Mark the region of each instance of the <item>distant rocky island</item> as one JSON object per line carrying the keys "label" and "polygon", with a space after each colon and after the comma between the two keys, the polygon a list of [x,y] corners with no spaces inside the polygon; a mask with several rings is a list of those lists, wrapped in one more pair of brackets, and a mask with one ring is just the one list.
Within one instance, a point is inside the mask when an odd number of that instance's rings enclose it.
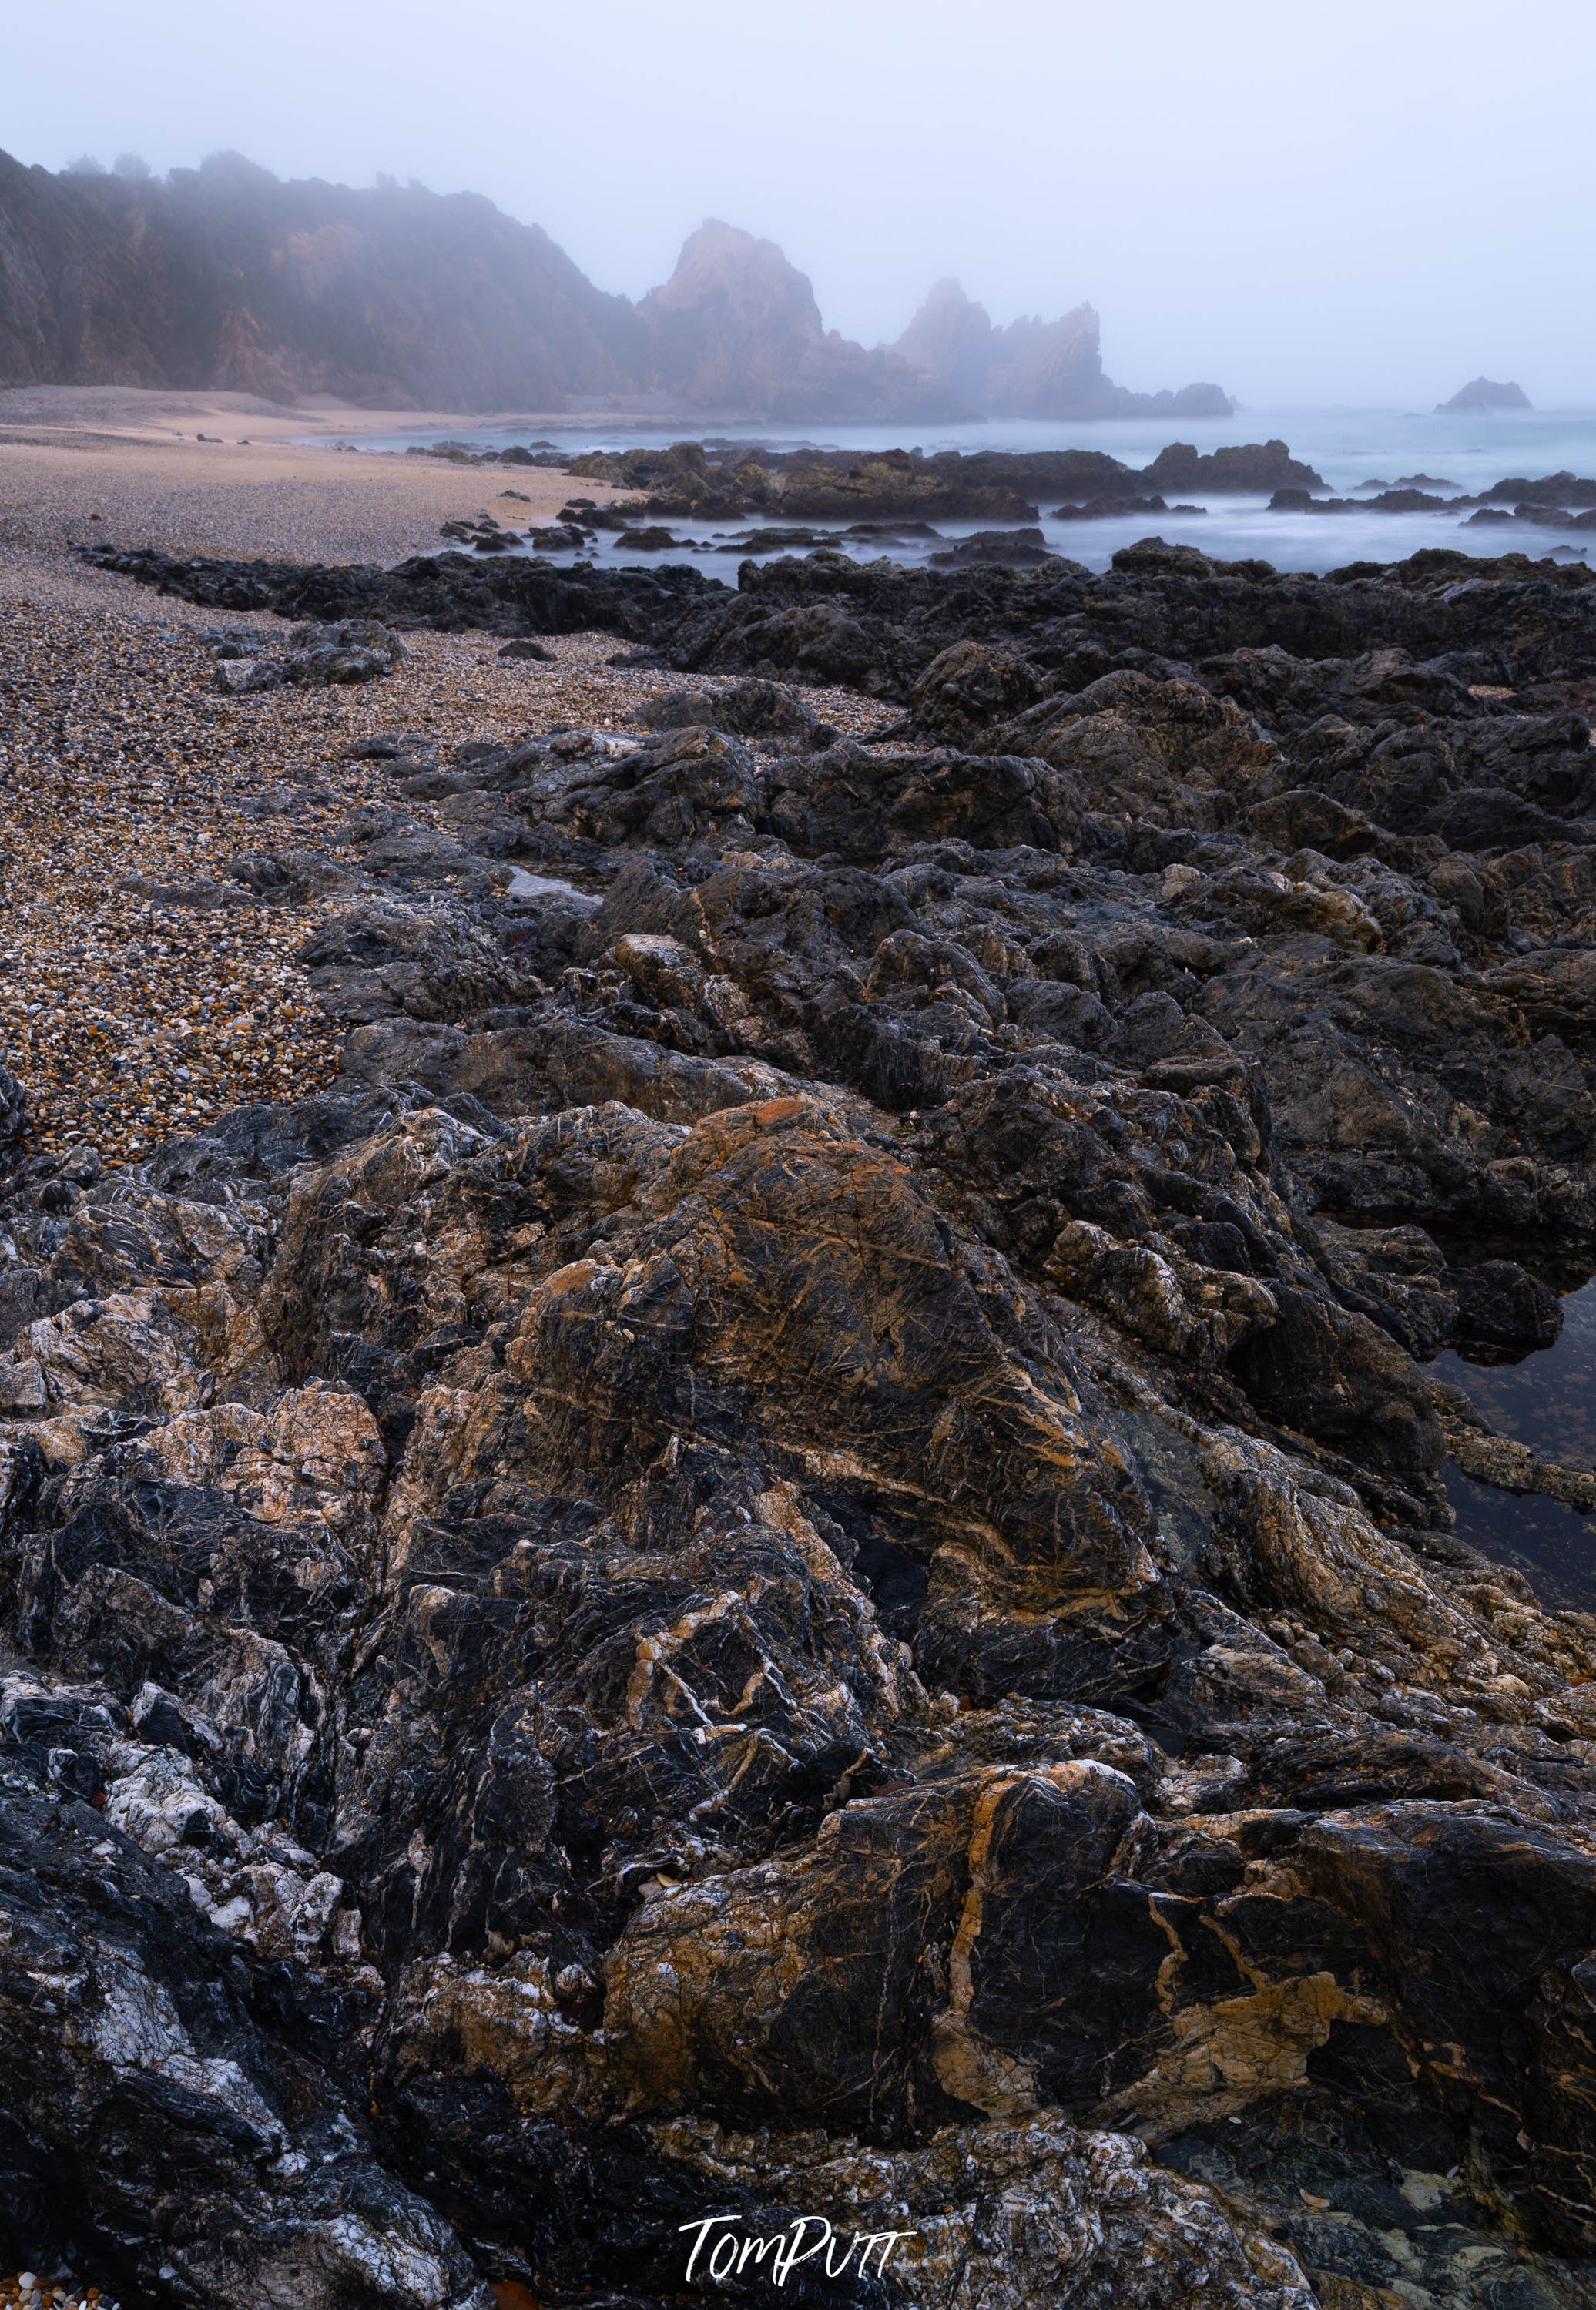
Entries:
{"label": "distant rocky island", "polygon": [[284,403],[321,393],[368,406],[460,412],[621,407],[633,415],[698,412],[804,421],[950,421],[978,415],[1062,418],[1229,415],[1232,402],[1217,384],[1149,394],[1129,391],[1104,376],[1097,312],[1084,303],[1053,322],[1027,317],[1000,329],[953,280],[939,282],[897,343],[868,348],[825,327],[811,282],[773,243],[714,220],[689,238],[672,279],[638,302],[598,290],[541,228],[518,223],[485,199],[384,180],[372,189],[281,178],[233,153],[160,178],[84,167],[55,174],[0,153],[0,386],[104,384],[250,392]]}
{"label": "distant rocky island", "polygon": [[1435,413],[1471,412],[1496,410],[1530,410],[1533,406],[1517,381],[1497,382],[1481,376],[1466,385],[1448,401],[1436,404]]}

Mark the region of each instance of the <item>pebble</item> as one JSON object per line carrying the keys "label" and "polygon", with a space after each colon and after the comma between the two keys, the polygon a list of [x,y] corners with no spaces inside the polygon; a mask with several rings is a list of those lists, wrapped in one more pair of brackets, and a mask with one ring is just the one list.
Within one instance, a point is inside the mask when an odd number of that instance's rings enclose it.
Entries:
{"label": "pebble", "polygon": [[22,2271],[13,2277],[0,2279],[0,2302],[17,2304],[20,2310],[43,2310],[43,2305],[62,2305],[62,2310],[119,2310],[119,2305],[102,2295],[97,2287],[83,2288],[70,2274],[48,2278],[31,2271]]}

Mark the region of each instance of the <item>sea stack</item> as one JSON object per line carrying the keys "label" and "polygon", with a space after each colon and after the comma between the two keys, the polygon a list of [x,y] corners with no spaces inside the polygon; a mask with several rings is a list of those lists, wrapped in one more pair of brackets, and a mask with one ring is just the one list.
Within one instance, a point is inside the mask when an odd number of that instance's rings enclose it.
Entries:
{"label": "sea stack", "polygon": [[1464,413],[1499,410],[1531,410],[1533,406],[1517,381],[1497,382],[1480,376],[1465,386],[1448,401],[1437,404],[1435,413]]}

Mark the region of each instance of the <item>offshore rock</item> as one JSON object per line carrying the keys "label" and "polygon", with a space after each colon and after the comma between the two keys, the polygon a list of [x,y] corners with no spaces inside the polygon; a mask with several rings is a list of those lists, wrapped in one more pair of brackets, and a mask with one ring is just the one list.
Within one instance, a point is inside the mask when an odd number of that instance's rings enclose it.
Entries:
{"label": "offshore rock", "polygon": [[1482,375],[1460,389],[1449,401],[1436,404],[1436,413],[1454,412],[1470,412],[1497,409],[1531,409],[1532,405],[1517,381],[1498,382],[1488,379]]}
{"label": "offshore rock", "polygon": [[1070,500],[1053,517],[1069,518],[1090,507],[1116,512],[1166,509],[1157,491],[1167,486],[1236,493],[1297,484],[1323,490],[1324,482],[1311,467],[1292,458],[1284,441],[1232,446],[1201,456],[1192,445],[1171,444],[1145,469],[1132,468],[1102,450],[982,451],[866,450],[851,458],[826,449],[750,447],[730,442],[680,442],[668,448],[587,452],[568,461],[568,472],[643,493],[631,509],[707,516],[764,513],[811,518],[872,512],[888,517],[976,517],[1035,521],[1037,503],[1056,496]]}
{"label": "offshore rock", "polygon": [[967,298],[956,280],[945,279],[936,284],[892,350],[897,356],[934,378],[958,409],[1035,417],[1136,415],[1228,416],[1233,409],[1229,397],[1215,384],[1193,384],[1175,392],[1135,393],[1112,383],[1103,375],[1097,314],[1085,304],[1050,324],[1027,317],[998,330],[984,308]]}

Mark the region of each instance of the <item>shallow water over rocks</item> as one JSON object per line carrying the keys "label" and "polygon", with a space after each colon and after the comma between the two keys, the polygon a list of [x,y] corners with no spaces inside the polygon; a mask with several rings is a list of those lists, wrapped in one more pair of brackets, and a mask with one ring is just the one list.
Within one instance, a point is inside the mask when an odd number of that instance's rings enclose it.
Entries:
{"label": "shallow water over rocks", "polygon": [[[1140,469],[1176,437],[1204,453],[1277,438],[1323,477],[1329,492],[1358,507],[1340,514],[1271,510],[1268,491],[1235,494],[1173,487],[1164,513],[1125,511],[1061,522],[1039,507],[1046,550],[1103,571],[1116,551],[1152,531],[1222,559],[1263,558],[1281,569],[1327,571],[1365,558],[1385,561],[1436,545],[1488,557],[1511,548],[1571,559],[1590,543],[1556,531],[1469,526],[1469,512],[1364,510],[1369,497],[1421,477],[1441,499],[1482,491],[1506,476],[1596,472],[1596,411],[1425,412],[1388,410],[1245,408],[1227,419],[975,422],[924,429],[874,425],[836,426],[816,433],[775,425],[696,426],[680,420],[666,427],[625,417],[521,424],[498,418],[361,439],[362,449],[400,451],[448,442],[481,452],[537,438],[542,445],[573,453],[654,446],[699,432],[781,450],[819,446],[856,455],[902,446],[940,451],[1033,453],[1066,447],[1100,451]],[[737,539],[724,522],[672,522],[681,551],[704,555],[710,573],[729,577],[739,558],[769,559],[785,549]],[[938,521],[935,534],[880,544],[841,539],[841,550],[863,560],[881,551],[907,564],[922,561],[993,524],[986,519]],[[601,567],[636,561],[638,550],[610,532],[593,548]],[[485,505],[500,486],[484,469]],[[746,525],[752,536],[771,519],[765,515]]]}
{"label": "shallow water over rocks", "polygon": [[[1497,1431],[1531,1446],[1543,1459],[1577,1467],[1596,1465],[1596,1280],[1565,1298],[1563,1333],[1555,1345],[1508,1366],[1470,1363],[1448,1349],[1433,1367],[1436,1376],[1463,1390]],[[1458,1515],[1457,1535],[1525,1574],[1540,1602],[1554,1609],[1596,1611],[1596,1520],[1541,1496],[1512,1494],[1472,1481],[1451,1463],[1446,1474],[1448,1499]]]}

